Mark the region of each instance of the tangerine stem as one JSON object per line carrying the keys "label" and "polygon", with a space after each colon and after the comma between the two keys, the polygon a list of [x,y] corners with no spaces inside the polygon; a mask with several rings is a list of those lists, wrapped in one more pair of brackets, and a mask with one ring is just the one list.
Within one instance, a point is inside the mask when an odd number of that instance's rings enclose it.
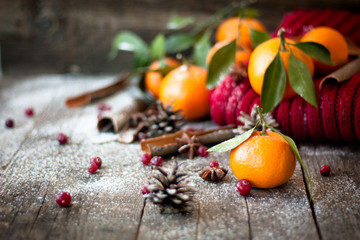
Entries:
{"label": "tangerine stem", "polygon": [[285,52],[287,51],[285,44],[286,43],[285,36],[284,37],[285,30],[284,28],[280,28],[277,34],[280,39],[280,51]]}
{"label": "tangerine stem", "polygon": [[262,126],[262,131],[261,135],[267,135],[266,131],[267,127],[266,121],[265,120],[262,114],[262,110],[263,111],[261,107],[257,106],[257,111],[260,117],[260,121]]}

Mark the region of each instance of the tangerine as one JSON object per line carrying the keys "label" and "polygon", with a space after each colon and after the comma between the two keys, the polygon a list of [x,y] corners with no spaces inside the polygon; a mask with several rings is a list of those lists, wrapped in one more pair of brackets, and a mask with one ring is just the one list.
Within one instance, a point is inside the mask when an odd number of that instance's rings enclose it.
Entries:
{"label": "tangerine", "polygon": [[161,83],[159,91],[159,99],[166,105],[173,105],[174,111],[181,110],[187,120],[195,120],[207,116],[209,113],[209,91],[206,87],[207,70],[199,66],[193,65],[183,65],[173,70],[166,75]]}
{"label": "tangerine", "polygon": [[239,179],[246,179],[251,182],[252,186],[259,188],[273,188],[281,185],[287,182],[293,174],[296,166],[296,160],[295,155],[287,141],[279,134],[271,131],[266,131],[266,135],[262,135],[262,131],[254,131],[250,138],[231,151],[229,159],[230,166],[235,176]]}
{"label": "tangerine", "polygon": [[[250,51],[253,49],[250,33],[250,29],[254,29],[260,31],[266,31],[264,26],[259,20],[252,18],[245,18],[233,17],[227,19],[223,22],[220,25],[217,29],[216,34],[216,42],[220,42],[224,40],[228,40],[231,41],[240,37],[240,42],[239,40],[237,44]],[[238,33],[240,29],[240,34]]]}
{"label": "tangerine", "polygon": [[319,61],[315,59],[313,59],[315,66],[315,70],[317,74],[324,75],[332,72],[342,65],[347,62],[349,53],[348,46],[346,40],[342,34],[336,30],[332,28],[328,27],[317,27],[308,32],[301,38],[300,42],[315,42],[323,45],[329,50],[331,59],[334,65],[330,65]]}
{"label": "tangerine", "polygon": [[[262,43],[253,51],[250,57],[248,68],[248,75],[250,83],[253,89],[257,94],[261,95],[264,77],[266,71],[268,67],[275,57],[279,50],[280,42],[280,38],[273,38]],[[288,78],[288,69],[290,52],[287,45],[286,47],[287,51],[280,51],[280,55],[286,71],[287,78],[285,90],[284,94],[282,99],[289,99],[297,95],[290,85]],[[314,72],[314,65],[311,57],[302,52],[301,50],[293,46],[290,46],[292,53],[300,60],[306,64],[312,76]],[[296,43],[290,39],[286,39],[286,42],[291,44]]]}
{"label": "tangerine", "polygon": [[[250,52],[248,50],[244,49],[240,50],[240,49],[236,51],[235,58],[235,63],[244,65],[245,64],[249,61],[250,56]],[[231,42],[232,41],[227,40],[223,40],[225,41],[217,42],[209,51],[206,60],[206,64],[209,65],[211,60],[213,56],[218,50]]]}
{"label": "tangerine", "polygon": [[[147,89],[152,93],[155,98],[158,98],[159,94],[159,90],[160,84],[163,79],[163,75],[160,72],[150,71],[145,74],[145,83],[146,89]],[[148,68],[152,70],[156,70],[160,69],[162,64],[163,64],[165,68],[166,66],[173,67],[179,66],[181,64],[176,59],[172,58],[166,58],[162,60],[157,60],[153,62],[152,63]]]}

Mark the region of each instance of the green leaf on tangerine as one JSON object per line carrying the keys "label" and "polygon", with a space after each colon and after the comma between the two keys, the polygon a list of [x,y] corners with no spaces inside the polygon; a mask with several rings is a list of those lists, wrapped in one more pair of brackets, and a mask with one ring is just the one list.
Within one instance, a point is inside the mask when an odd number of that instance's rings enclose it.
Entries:
{"label": "green leaf on tangerine", "polygon": [[329,50],[324,46],[318,43],[314,42],[300,42],[292,45],[298,48],[305,53],[310,56],[322,62],[332,65],[334,65],[334,64],[331,59]]}
{"label": "green leaf on tangerine", "polygon": [[167,29],[176,30],[181,29],[187,26],[191,25],[195,23],[195,19],[192,17],[185,17],[174,15],[175,16],[171,16],[171,17],[167,23],[166,27]]}
{"label": "green leaf on tangerine", "polygon": [[316,92],[312,77],[310,72],[306,64],[299,59],[291,52],[290,52],[288,72],[289,76],[289,81],[291,86],[294,90],[297,93],[313,106],[318,107],[317,100]]}
{"label": "green leaf on tangerine", "polygon": [[313,186],[312,181],[306,167],[305,166],[303,162],[298,149],[295,143],[292,138],[289,137],[283,134],[279,131],[272,127],[268,126],[266,127],[268,127],[273,131],[279,134],[287,141],[295,155],[304,171],[308,179],[308,181],[310,185],[310,200],[311,202],[312,188]]}
{"label": "green leaf on tangerine", "polygon": [[151,55],[152,59],[159,59],[164,57],[165,55],[165,39],[164,34],[161,33],[157,35],[152,42],[150,47],[151,49]]}
{"label": "green leaf on tangerine", "polygon": [[225,141],[221,143],[214,146],[207,150],[209,152],[224,152],[232,149],[238,146],[248,139],[252,134],[258,125],[260,121],[258,121],[256,125],[256,126],[242,134],[231,139]]}
{"label": "green leaf on tangerine", "polygon": [[285,90],[286,82],[286,72],[281,58],[279,52],[278,52],[274,59],[270,64],[267,69],[265,73],[263,83],[261,95],[261,104],[265,113],[270,112],[273,108],[277,106],[281,100]]}
{"label": "green leaf on tangerine", "polygon": [[253,48],[255,48],[262,43],[270,39],[270,35],[265,32],[256,30],[257,29],[250,28],[250,34]]}
{"label": "green leaf on tangerine", "polygon": [[166,48],[166,52],[171,53],[177,53],[185,50],[193,46],[193,45],[195,41],[196,40],[194,36],[190,34],[180,33],[181,34],[176,34],[172,35],[167,38],[166,39],[165,44]]}
{"label": "green leaf on tangerine", "polygon": [[194,51],[193,55],[195,64],[203,67],[206,68],[206,59],[211,46],[210,42],[211,32],[207,31],[202,36],[196,43],[194,47]]}
{"label": "green leaf on tangerine", "polygon": [[217,83],[227,75],[231,69],[231,67],[234,63],[235,61],[236,45],[235,39],[228,44],[224,46],[217,51],[215,53],[213,56],[209,65],[207,79],[207,87],[210,88],[215,87]]}

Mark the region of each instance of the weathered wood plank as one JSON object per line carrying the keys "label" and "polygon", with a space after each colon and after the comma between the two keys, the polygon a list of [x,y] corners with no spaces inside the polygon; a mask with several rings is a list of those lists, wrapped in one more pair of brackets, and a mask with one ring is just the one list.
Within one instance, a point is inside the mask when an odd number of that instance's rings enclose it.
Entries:
{"label": "weathered wood plank", "polygon": [[[134,239],[143,204],[143,200],[139,192],[141,184],[136,181],[143,173],[137,170],[139,162],[139,145],[126,146],[126,152],[122,145],[113,142],[102,144],[93,144],[87,138],[90,131],[94,137],[101,137],[96,128],[96,106],[90,106],[84,109],[72,110],[66,109],[62,103],[67,95],[94,87],[110,80],[106,79],[99,83],[94,83],[83,86],[90,81],[75,81],[67,85],[62,83],[62,89],[58,89],[58,94],[43,113],[39,114],[38,119],[22,147],[15,155],[12,162],[3,174],[0,184],[1,203],[0,218],[0,238],[13,239],[25,238],[32,239],[99,239],[104,237],[108,239],[117,239],[121,232],[124,239]],[[73,204],[70,208],[64,209],[57,206],[54,199],[56,192],[68,190],[73,196]],[[103,156],[104,165],[99,173],[90,176],[87,170],[90,158],[97,155]],[[56,134],[60,131],[67,133],[70,138],[69,145],[59,146],[56,140]],[[93,128],[89,129],[88,120],[93,119]],[[74,133],[80,135],[74,137]]]}
{"label": "weathered wood plank", "polygon": [[[360,147],[357,145],[353,146],[302,144],[300,148],[301,153],[306,166],[309,171],[313,184],[313,206],[318,226],[320,230],[323,239],[360,239],[360,177],[359,173],[360,169],[359,159],[360,155]],[[319,173],[320,167],[325,164],[330,165],[332,170],[330,177],[324,177]]]}
{"label": "weathered wood plank", "polygon": [[299,164],[297,164],[295,172],[291,179],[285,184],[279,187],[271,189],[254,189],[249,197],[246,197],[250,215],[250,223],[252,239],[319,239],[314,221],[312,215],[310,207],[306,194],[302,173]]}

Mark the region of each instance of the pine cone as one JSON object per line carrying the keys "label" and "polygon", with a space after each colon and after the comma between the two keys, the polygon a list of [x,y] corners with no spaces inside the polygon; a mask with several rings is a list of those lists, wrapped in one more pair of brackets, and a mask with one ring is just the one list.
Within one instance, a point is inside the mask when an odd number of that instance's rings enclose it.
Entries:
{"label": "pine cone", "polygon": [[162,103],[159,100],[157,103],[157,112],[153,113],[147,117],[144,122],[146,127],[147,127],[147,131],[148,137],[155,137],[166,134],[175,132],[179,130],[184,124],[184,115],[180,114],[180,110],[176,111],[173,111],[173,107],[169,105],[169,106],[164,107]]}
{"label": "pine cone", "polygon": [[169,173],[162,168],[155,168],[155,169],[151,177],[150,184],[146,186],[149,192],[149,193],[143,196],[147,199],[160,207],[160,213],[170,213],[187,212],[191,210],[191,206],[190,203],[192,202],[195,191],[193,187],[187,185],[188,181],[187,178],[187,174],[181,173],[177,173],[178,169],[178,165],[176,161],[172,169]]}
{"label": "pine cone", "polygon": [[[260,117],[257,111],[257,109],[258,105],[255,104],[252,109],[250,115],[247,114],[243,112],[241,112],[241,114],[238,118],[238,120],[244,125],[238,126],[239,127],[235,130],[237,134],[241,134],[253,128],[256,124],[259,121]],[[265,120],[266,123],[270,126],[275,128],[278,127],[278,123],[276,121],[272,116],[270,113],[264,113],[263,116]],[[262,125],[259,124],[257,128],[255,130],[261,131]]]}

